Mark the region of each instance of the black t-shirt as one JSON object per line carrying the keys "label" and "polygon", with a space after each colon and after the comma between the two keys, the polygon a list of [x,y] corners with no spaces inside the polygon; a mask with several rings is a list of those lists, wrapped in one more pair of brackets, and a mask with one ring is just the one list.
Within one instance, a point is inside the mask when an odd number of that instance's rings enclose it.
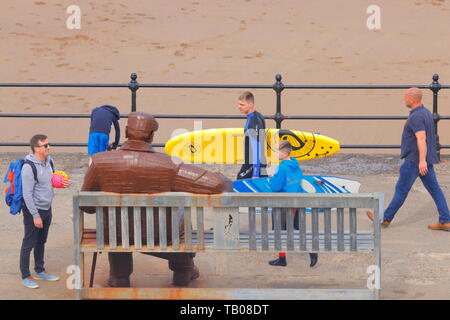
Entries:
{"label": "black t-shirt", "polygon": [[401,158],[405,158],[405,160],[411,161],[417,164],[419,163],[419,153],[417,143],[417,139],[415,134],[419,131],[425,131],[426,135],[426,141],[427,149],[426,160],[428,164],[434,164],[439,162],[436,149],[436,142],[435,127],[431,112],[423,106],[420,106],[410,111],[410,114],[406,123],[404,126],[401,143]]}

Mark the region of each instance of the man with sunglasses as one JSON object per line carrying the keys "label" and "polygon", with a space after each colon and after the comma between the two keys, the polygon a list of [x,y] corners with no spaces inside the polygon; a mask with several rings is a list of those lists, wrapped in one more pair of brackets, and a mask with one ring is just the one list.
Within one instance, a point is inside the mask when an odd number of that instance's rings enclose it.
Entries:
{"label": "man with sunglasses", "polygon": [[[37,288],[40,286],[33,280],[39,280],[56,281],[60,279],[56,276],[45,273],[44,262],[44,258],[45,244],[52,218],[52,210],[51,206],[54,195],[51,179],[53,172],[53,159],[49,156],[50,146],[46,135],[39,134],[32,137],[30,141],[31,152],[25,157],[25,161],[21,171],[22,179],[22,189],[24,204],[22,209],[24,226],[24,237],[22,243],[20,255],[20,269],[22,277],[22,283],[29,288]],[[32,278],[29,269],[30,261],[30,256],[32,249],[34,254],[35,268],[35,273]],[[70,179],[63,179],[63,186],[67,188],[70,184]]]}

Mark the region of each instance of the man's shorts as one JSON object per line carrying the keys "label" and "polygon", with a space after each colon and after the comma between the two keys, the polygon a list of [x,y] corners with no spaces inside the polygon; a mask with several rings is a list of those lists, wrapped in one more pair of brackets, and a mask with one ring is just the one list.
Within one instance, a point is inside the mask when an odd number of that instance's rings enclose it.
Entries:
{"label": "man's shorts", "polygon": [[109,137],[108,135],[103,133],[94,132],[89,134],[88,145],[88,155],[92,155],[96,153],[106,151],[108,147],[109,141]]}

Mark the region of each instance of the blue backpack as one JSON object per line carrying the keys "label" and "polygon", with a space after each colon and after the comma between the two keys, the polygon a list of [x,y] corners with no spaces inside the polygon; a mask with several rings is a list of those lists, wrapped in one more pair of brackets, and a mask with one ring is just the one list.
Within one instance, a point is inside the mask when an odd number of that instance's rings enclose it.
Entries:
{"label": "blue backpack", "polygon": [[[23,165],[28,164],[31,166],[33,173],[35,181],[38,182],[37,175],[37,170],[35,164],[31,161],[24,159],[20,159],[10,164],[4,179],[4,182],[9,184],[5,191],[5,200],[6,204],[10,207],[10,214],[15,215],[21,211],[24,204],[22,186],[21,172]],[[53,162],[50,162],[53,172],[54,171]]]}

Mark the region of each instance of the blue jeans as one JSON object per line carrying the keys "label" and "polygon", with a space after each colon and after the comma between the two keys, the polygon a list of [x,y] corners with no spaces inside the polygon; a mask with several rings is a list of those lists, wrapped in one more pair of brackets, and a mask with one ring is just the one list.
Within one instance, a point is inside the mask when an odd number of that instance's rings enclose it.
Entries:
{"label": "blue jeans", "polygon": [[417,177],[420,177],[423,184],[433,199],[437,207],[439,214],[439,223],[450,223],[450,216],[448,206],[444,195],[437,181],[433,165],[428,165],[428,172],[424,177],[419,174],[418,164],[411,161],[405,161],[400,168],[400,175],[395,188],[395,193],[393,199],[384,213],[384,220],[389,222],[393,220],[394,216],[403,204],[409,192]]}

